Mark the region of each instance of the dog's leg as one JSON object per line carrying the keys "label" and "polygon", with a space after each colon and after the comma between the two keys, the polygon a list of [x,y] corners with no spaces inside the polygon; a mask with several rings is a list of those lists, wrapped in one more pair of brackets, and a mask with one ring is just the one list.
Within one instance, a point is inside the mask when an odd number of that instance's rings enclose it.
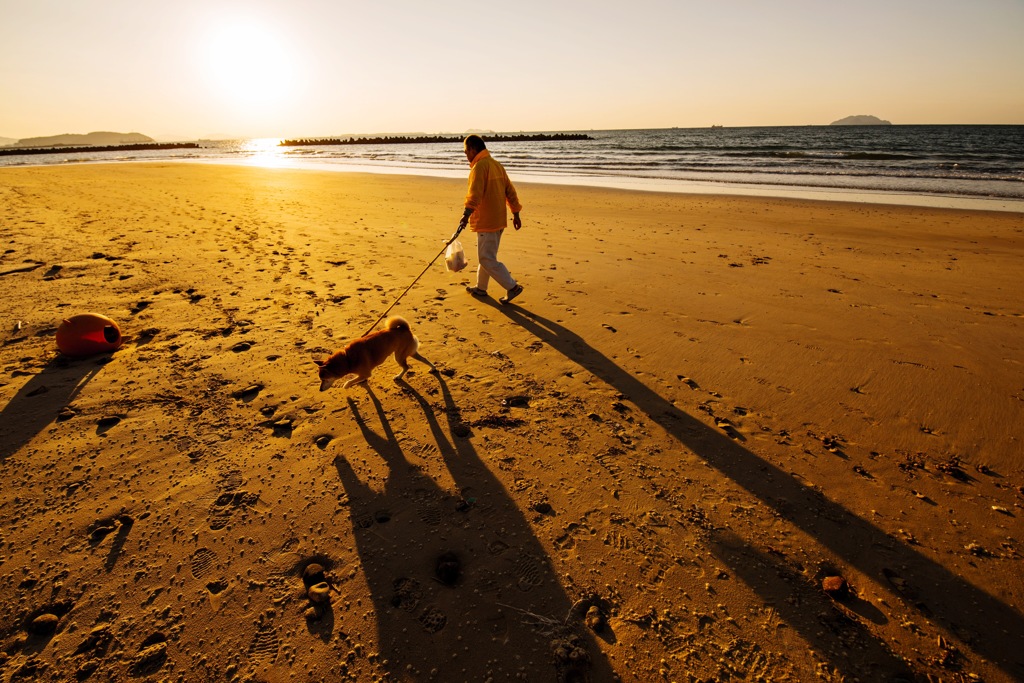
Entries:
{"label": "dog's leg", "polygon": [[348,388],[356,384],[364,383],[368,381],[369,377],[361,377],[361,376],[349,380],[344,383],[343,388]]}
{"label": "dog's leg", "polygon": [[427,365],[431,368],[431,372],[437,373],[437,368],[429,360],[425,358],[417,352],[412,353],[412,358],[413,358]]}
{"label": "dog's leg", "polygon": [[401,368],[401,372],[394,377],[394,381],[398,382],[402,379],[408,370],[408,359],[396,353],[394,358]]}

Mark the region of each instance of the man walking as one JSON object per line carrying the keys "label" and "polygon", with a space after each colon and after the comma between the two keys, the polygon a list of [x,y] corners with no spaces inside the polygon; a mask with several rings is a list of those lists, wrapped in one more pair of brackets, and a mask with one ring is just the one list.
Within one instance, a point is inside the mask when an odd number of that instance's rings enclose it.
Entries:
{"label": "man walking", "polygon": [[465,203],[465,211],[460,223],[460,230],[468,223],[471,230],[477,234],[478,258],[479,262],[476,286],[466,287],[470,293],[479,297],[487,296],[487,287],[492,278],[507,291],[499,300],[504,305],[523,293],[523,286],[512,277],[507,267],[497,259],[502,234],[507,224],[506,204],[513,213],[513,226],[518,231],[522,226],[520,212],[522,208],[515,189],[502,165],[491,157],[482,138],[476,135],[469,135],[464,141],[464,150],[470,165],[469,185]]}

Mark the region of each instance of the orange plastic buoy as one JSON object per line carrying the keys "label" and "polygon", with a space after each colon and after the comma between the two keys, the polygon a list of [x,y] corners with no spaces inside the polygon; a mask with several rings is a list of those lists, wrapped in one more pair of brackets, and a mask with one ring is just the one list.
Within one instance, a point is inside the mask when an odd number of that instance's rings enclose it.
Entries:
{"label": "orange plastic buoy", "polygon": [[56,336],[57,347],[64,354],[71,357],[82,357],[114,351],[122,345],[123,339],[118,325],[111,319],[103,315],[92,313],[84,313],[64,320],[57,329]]}

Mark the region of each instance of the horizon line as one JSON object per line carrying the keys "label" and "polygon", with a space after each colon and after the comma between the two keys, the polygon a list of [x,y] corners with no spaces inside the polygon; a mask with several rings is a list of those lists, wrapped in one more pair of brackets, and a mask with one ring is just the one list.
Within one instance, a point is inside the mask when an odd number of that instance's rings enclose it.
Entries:
{"label": "horizon line", "polygon": [[332,133],[320,135],[224,135],[218,134],[192,137],[165,135],[152,136],[136,131],[125,132],[106,130],[96,130],[85,133],[60,133],[48,135],[37,135],[21,138],[9,137],[0,135],[0,139],[18,142],[26,140],[74,135],[82,136],[103,133],[124,135],[135,134],[144,135],[156,141],[172,142],[203,141],[227,141],[253,139],[322,139],[348,137],[364,137],[441,135],[446,136],[489,135],[594,132],[611,132],[653,130],[718,130],[764,128],[800,128],[823,127],[851,128],[902,127],[952,127],[956,126],[987,127],[1003,127],[1024,126],[1024,123],[892,123],[842,124],[835,122],[827,123],[752,125],[733,125],[713,124],[705,126],[679,126],[607,128],[570,128],[531,130],[521,129],[488,129],[472,128],[462,132],[448,131],[399,131]]}

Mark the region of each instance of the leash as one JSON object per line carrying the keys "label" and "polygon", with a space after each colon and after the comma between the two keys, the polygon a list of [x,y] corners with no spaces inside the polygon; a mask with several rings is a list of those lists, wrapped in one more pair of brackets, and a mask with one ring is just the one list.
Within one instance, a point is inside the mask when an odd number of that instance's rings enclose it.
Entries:
{"label": "leash", "polygon": [[412,288],[427,271],[445,251],[458,237],[466,225],[460,225],[456,231],[446,243],[439,253],[430,261],[424,269],[400,295],[396,299],[376,320],[364,334],[364,337],[370,333]]}

